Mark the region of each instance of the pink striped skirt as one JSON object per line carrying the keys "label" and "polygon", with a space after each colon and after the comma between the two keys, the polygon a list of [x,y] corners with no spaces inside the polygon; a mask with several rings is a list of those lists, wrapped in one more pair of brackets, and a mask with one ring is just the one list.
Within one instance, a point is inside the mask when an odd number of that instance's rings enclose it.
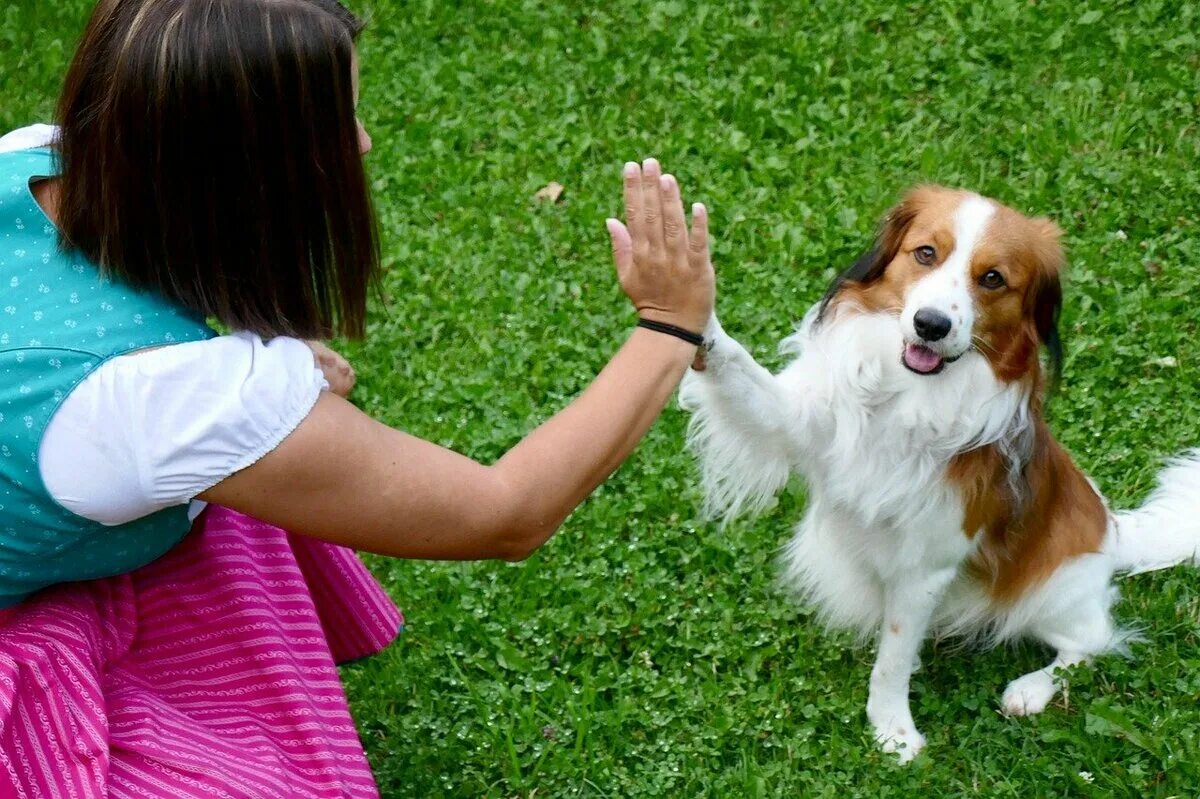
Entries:
{"label": "pink striped skirt", "polygon": [[207,799],[372,797],[379,796],[350,714],[335,664],[377,652],[395,638],[403,617],[352,551],[289,534],[229,510],[212,507],[201,517],[192,533],[167,556],[129,575],[47,589],[0,618],[0,797],[66,798],[123,797],[203,797]]}

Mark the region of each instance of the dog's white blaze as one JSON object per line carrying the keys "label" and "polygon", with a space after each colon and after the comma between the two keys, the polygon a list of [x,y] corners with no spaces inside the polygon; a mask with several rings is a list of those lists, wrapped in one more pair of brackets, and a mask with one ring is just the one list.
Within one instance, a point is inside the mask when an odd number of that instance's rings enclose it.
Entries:
{"label": "dog's white blaze", "polygon": [[945,357],[958,357],[970,347],[974,320],[974,309],[971,291],[973,280],[970,272],[973,255],[983,237],[996,209],[993,203],[977,195],[971,195],[957,207],[954,216],[954,248],[942,265],[913,285],[906,298],[902,321],[906,336],[912,341],[919,340],[913,322],[916,313],[923,308],[935,309],[952,320],[951,332],[941,341],[934,345]]}

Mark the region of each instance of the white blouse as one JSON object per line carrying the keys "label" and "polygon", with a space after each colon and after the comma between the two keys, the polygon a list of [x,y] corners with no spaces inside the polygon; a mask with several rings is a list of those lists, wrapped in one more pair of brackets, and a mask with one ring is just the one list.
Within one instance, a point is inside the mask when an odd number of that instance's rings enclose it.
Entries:
{"label": "white blouse", "polygon": [[[298,339],[279,337],[266,342],[254,334],[239,333],[204,341],[183,343],[114,358],[101,365],[69,394],[51,420],[40,443],[39,462],[42,479],[54,500],[79,515],[109,526],[125,523],[165,508],[190,503],[193,516],[204,506],[195,497],[269,453],[299,426],[328,386],[309,346]],[[0,152],[45,145],[52,139],[56,129],[41,124],[0,137]]]}

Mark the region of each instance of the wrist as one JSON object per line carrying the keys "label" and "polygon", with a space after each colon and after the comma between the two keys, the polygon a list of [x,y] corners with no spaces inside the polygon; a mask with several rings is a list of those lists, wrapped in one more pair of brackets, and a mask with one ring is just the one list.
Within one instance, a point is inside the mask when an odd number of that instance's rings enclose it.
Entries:
{"label": "wrist", "polygon": [[645,329],[658,333],[676,338],[694,347],[702,347],[705,341],[704,334],[692,330],[683,328],[676,325],[646,318],[640,318],[636,326]]}
{"label": "wrist", "polygon": [[707,318],[691,314],[674,313],[654,308],[637,308],[638,319],[672,326],[697,335],[703,335]]}
{"label": "wrist", "polygon": [[658,356],[664,358],[671,363],[672,370],[676,367],[684,368],[692,362],[696,353],[700,348],[679,338],[639,326],[634,328],[629,340],[645,352],[651,350]]}

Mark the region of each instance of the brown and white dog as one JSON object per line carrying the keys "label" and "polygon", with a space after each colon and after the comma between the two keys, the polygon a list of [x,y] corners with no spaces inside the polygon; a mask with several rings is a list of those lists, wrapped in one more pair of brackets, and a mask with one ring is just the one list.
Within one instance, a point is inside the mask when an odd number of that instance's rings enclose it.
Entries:
{"label": "brown and white dog", "polygon": [[1111,617],[1116,571],[1141,571],[1195,559],[1200,540],[1200,460],[1194,455],[1178,461],[1162,476],[1158,493],[1139,511],[1112,515],[1103,498],[1051,434],[1041,414],[1046,375],[1039,355],[1045,348],[1053,372],[1062,358],[1056,326],[1061,300],[1060,275],[1064,263],[1059,230],[1049,219],[1032,218],[971,192],[921,186],[888,214],[873,249],[842,275],[782,347],[794,360],[773,376],[712,321],[707,367],[686,377],[680,402],[694,414],[689,440],[700,459],[708,510],[730,516],[763,509],[795,470],[810,486],[807,510],[784,554],[784,579],[819,607],[828,623],[876,636],[878,648],[866,711],[878,743],[907,762],[925,745],[909,710],[908,692],[922,642],[930,632],[963,635],[993,643],[1027,636],[1044,642],[1058,653],[1050,665],[1009,682],[1001,701],[1004,712],[1018,716],[1043,711],[1060,687],[1056,670],[1120,648],[1127,637]]}

